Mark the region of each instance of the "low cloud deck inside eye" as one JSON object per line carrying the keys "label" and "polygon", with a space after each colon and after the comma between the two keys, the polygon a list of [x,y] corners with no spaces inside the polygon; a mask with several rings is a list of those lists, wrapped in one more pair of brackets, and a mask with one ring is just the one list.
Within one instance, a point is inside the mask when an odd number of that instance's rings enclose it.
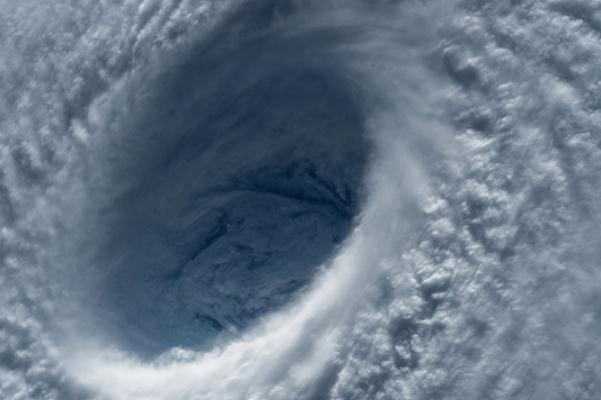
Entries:
{"label": "low cloud deck inside eye", "polygon": [[[219,337],[225,337],[249,326],[256,318],[280,307],[311,280],[318,268],[344,239],[358,210],[363,172],[367,156],[367,145],[359,112],[342,79],[327,71],[303,66],[267,73],[241,88],[227,78],[208,97],[172,100],[180,105],[164,127],[153,127],[165,140],[165,153],[157,152],[143,174],[135,173],[121,178],[129,189],[108,206],[104,223],[107,236],[101,261],[109,270],[100,289],[102,314],[110,317],[114,340],[143,355],[155,354],[175,346],[206,348]],[[183,134],[171,132],[173,126],[187,127]]]}

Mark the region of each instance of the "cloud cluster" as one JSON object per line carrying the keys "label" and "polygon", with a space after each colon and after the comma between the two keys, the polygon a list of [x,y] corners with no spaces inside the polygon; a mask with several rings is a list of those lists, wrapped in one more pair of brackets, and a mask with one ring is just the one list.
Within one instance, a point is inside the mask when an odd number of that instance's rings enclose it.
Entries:
{"label": "cloud cluster", "polygon": [[[595,399],[601,393],[601,347],[596,336],[601,324],[598,222],[600,222],[601,147],[596,133],[599,127],[600,13],[597,3],[535,0],[498,2],[267,2],[267,7],[235,2],[147,1],[133,2],[4,2],[0,36],[8,39],[0,46],[0,397],[8,399]],[[78,265],[93,251],[96,225],[75,225],[85,220],[90,182],[113,182],[114,175],[98,173],[98,153],[111,163],[110,151],[128,152],[136,132],[129,123],[132,104],[150,104],[155,90],[160,91],[161,75],[209,42],[218,56],[248,32],[247,18],[266,22],[258,34],[275,40],[286,35],[303,55],[316,54],[325,66],[357,82],[366,128],[375,149],[365,180],[366,200],[357,218],[357,226],[305,292],[278,312],[260,319],[248,331],[203,353],[177,347],[150,362],[84,334],[77,307],[68,303],[89,286],[76,271],[99,271],[87,276],[92,281],[106,272],[102,265]],[[158,89],[132,85],[153,77]]]}

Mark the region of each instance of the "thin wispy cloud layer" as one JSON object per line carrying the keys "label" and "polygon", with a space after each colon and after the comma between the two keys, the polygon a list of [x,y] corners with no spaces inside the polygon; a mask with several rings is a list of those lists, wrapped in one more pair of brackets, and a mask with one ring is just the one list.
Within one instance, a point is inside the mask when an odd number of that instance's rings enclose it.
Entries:
{"label": "thin wispy cloud layer", "polygon": [[601,393],[601,310],[599,235],[601,171],[599,92],[601,49],[599,6],[595,2],[527,1],[516,2],[438,1],[151,1],[51,2],[1,1],[0,32],[0,309],[0,399],[220,399],[597,399]]}

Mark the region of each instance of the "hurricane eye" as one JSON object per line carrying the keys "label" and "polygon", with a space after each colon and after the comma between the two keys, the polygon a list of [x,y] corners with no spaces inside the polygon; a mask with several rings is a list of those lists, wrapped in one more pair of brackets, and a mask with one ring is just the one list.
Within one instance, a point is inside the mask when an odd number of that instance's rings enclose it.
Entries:
{"label": "hurricane eye", "polygon": [[258,318],[283,306],[304,288],[349,232],[361,201],[361,187],[368,147],[360,111],[345,79],[326,69],[314,68],[311,63],[292,65],[253,64],[248,60],[248,71],[213,75],[216,69],[182,67],[179,72],[190,74],[199,87],[184,91],[178,86],[179,78],[161,85],[174,84],[152,102],[154,109],[149,111],[150,121],[136,121],[135,129],[144,140],[131,139],[130,152],[123,152],[122,160],[112,159],[110,168],[121,189],[103,208],[102,229],[106,234],[103,240],[100,263],[108,267],[99,287],[99,315],[108,316],[111,340],[144,356],[157,354],[175,346],[206,349],[218,340],[232,336],[248,327]]}

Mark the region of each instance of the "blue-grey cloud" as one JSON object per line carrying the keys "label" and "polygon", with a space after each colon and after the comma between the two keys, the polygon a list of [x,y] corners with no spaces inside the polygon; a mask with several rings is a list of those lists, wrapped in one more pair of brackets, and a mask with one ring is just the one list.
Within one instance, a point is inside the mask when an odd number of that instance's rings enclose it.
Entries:
{"label": "blue-grey cloud", "polygon": [[46,3],[0,1],[0,247],[0,399],[507,399],[597,399],[601,390],[599,251],[601,156],[597,135],[601,13],[595,1],[301,1],[55,1]]}

